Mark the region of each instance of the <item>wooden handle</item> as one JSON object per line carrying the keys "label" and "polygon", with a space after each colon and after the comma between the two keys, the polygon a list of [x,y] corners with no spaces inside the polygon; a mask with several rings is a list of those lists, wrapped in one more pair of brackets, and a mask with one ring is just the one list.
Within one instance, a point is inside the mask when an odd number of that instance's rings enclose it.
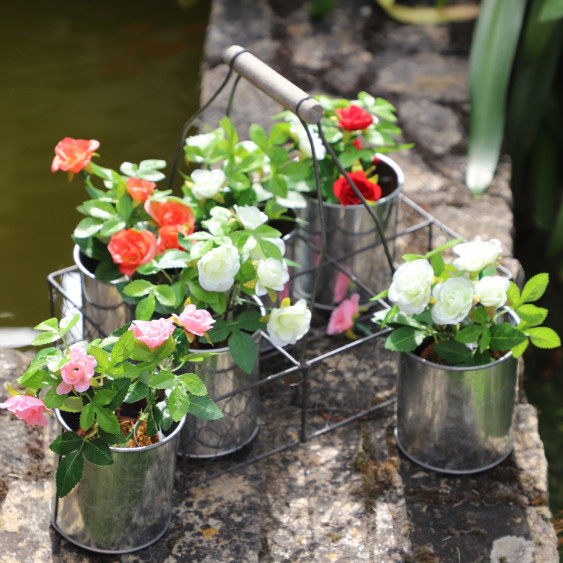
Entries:
{"label": "wooden handle", "polygon": [[224,51],[223,60],[235,71],[250,82],[256,87],[309,124],[315,124],[320,121],[324,113],[322,106],[312,97],[242,47],[237,45],[233,45]]}

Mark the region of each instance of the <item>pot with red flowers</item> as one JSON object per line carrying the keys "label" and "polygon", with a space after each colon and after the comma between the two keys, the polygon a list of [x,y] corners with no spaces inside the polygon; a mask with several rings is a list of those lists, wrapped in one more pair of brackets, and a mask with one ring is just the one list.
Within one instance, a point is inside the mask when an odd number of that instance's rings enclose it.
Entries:
{"label": "pot with red flowers", "polygon": [[[299,224],[295,242],[295,261],[302,266],[292,281],[292,296],[311,300],[316,270],[318,266],[322,240],[321,206],[326,230],[325,257],[315,296],[315,308],[331,311],[353,290],[359,292],[363,302],[367,302],[368,289],[383,287],[391,274],[388,257],[372,214],[350,184],[351,180],[378,218],[385,238],[392,236],[396,230],[398,199],[404,180],[403,172],[397,164],[383,153],[410,148],[405,144],[398,144],[393,137],[402,133],[396,123],[395,108],[385,100],[360,91],[356,100],[334,99],[324,96],[317,97],[325,112],[320,124],[305,127],[292,112],[279,114],[287,127],[286,160],[280,159],[278,146],[271,153],[272,168],[268,177],[262,180],[268,189],[285,190],[284,196],[294,200],[300,197],[303,203],[296,211]],[[318,162],[320,195],[319,199],[313,161],[313,149]]]}

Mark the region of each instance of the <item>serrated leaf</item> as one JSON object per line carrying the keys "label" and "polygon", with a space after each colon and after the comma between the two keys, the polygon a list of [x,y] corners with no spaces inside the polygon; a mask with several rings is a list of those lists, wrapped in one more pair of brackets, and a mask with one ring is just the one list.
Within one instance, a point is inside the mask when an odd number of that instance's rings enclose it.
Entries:
{"label": "serrated leaf", "polygon": [[511,351],[514,357],[517,358],[521,356],[526,350],[529,344],[528,340],[526,340],[512,348]]}
{"label": "serrated leaf", "polygon": [[43,399],[46,407],[51,409],[58,408],[63,404],[66,398],[66,394],[60,395],[56,392],[56,387],[52,387],[45,395]]}
{"label": "serrated leaf", "polygon": [[507,291],[507,299],[509,304],[511,304],[514,308],[519,306],[521,302],[520,290],[516,284],[512,281],[510,281],[509,287]]}
{"label": "serrated leaf", "polygon": [[385,344],[385,348],[389,350],[396,351],[411,352],[423,342],[424,338],[424,334],[411,327],[399,327],[401,328],[394,329],[387,338]]}
{"label": "serrated leaf", "polygon": [[135,340],[134,335],[132,331],[126,331],[119,339],[115,344],[111,352],[111,364],[114,365],[127,360],[130,356],[133,349],[135,345]]}
{"label": "serrated leaf", "polygon": [[114,412],[125,400],[125,398],[129,390],[130,381],[126,378],[117,379],[111,380],[105,383],[103,387],[109,387],[114,392],[114,396],[111,402],[106,407]]}
{"label": "serrated leaf", "polygon": [[170,286],[164,285],[158,285],[155,289],[155,297],[161,304],[165,306],[172,307],[176,306],[176,296],[174,290]]}
{"label": "serrated leaf", "polygon": [[202,396],[208,393],[207,389],[204,383],[196,374],[192,373],[185,373],[180,376],[180,379],[188,391],[194,395]]}
{"label": "serrated leaf", "polygon": [[191,396],[190,401],[189,412],[198,418],[210,421],[219,419],[223,417],[223,414],[219,408],[209,396]]}
{"label": "serrated leaf", "polygon": [[228,345],[233,359],[236,364],[247,373],[251,374],[257,359],[258,346],[253,337],[249,334],[240,330],[233,330],[228,340]]}
{"label": "serrated leaf", "polygon": [[37,370],[34,372],[26,374],[17,380],[20,384],[32,389],[41,389],[49,386],[56,385],[61,381],[47,370]]}
{"label": "serrated leaf", "polygon": [[107,352],[101,348],[97,346],[90,346],[88,350],[88,354],[93,356],[96,360],[97,364],[96,368],[99,373],[105,373],[109,370],[110,362]]}
{"label": "serrated leaf", "polygon": [[509,350],[527,340],[526,335],[515,327],[507,323],[492,325],[490,329],[491,337],[490,348],[494,350]]}
{"label": "serrated leaf", "polygon": [[87,239],[91,237],[97,233],[102,229],[103,225],[103,220],[90,217],[86,217],[79,222],[75,229],[73,233],[74,237],[81,239]]}
{"label": "serrated leaf", "polygon": [[170,414],[174,421],[178,422],[185,416],[190,409],[191,399],[182,388],[175,388],[171,393],[168,402],[168,407]]}
{"label": "serrated leaf", "polygon": [[53,452],[59,455],[65,455],[81,449],[83,444],[83,440],[76,432],[68,431],[63,432],[51,443],[50,448]]}
{"label": "serrated leaf", "polygon": [[94,423],[95,418],[94,405],[91,403],[87,403],[89,404],[85,405],[80,415],[80,428],[85,431],[90,429]]}
{"label": "serrated leaf", "polygon": [[117,434],[120,432],[120,428],[118,420],[114,412],[104,407],[98,407],[94,405],[95,412],[98,425],[105,431],[111,434]]}
{"label": "serrated leaf", "polygon": [[113,464],[113,459],[108,445],[100,438],[95,438],[97,439],[89,440],[84,442],[83,452],[88,461],[99,466],[107,466]]}
{"label": "serrated leaf", "polygon": [[150,320],[154,312],[155,308],[155,298],[153,293],[151,293],[137,304],[136,311],[136,319],[141,320]]}
{"label": "serrated leaf", "polygon": [[71,317],[64,317],[60,322],[60,335],[63,336],[69,332],[77,323],[81,319],[81,314],[77,313]]}
{"label": "serrated leaf", "polygon": [[97,391],[91,399],[93,404],[99,407],[104,406],[110,403],[115,395],[115,391],[110,389],[102,389]]}
{"label": "serrated leaf", "polygon": [[544,308],[541,308],[531,304],[524,304],[514,310],[514,311],[521,321],[518,328],[538,326],[547,318],[548,310]]}
{"label": "serrated leaf", "polygon": [[435,350],[439,355],[442,358],[451,364],[456,366],[472,364],[472,354],[470,349],[460,342],[453,340],[442,342],[435,345]]}
{"label": "serrated leaf", "polygon": [[155,286],[147,280],[135,280],[127,284],[123,289],[123,293],[128,296],[135,297],[141,297],[147,295]]}
{"label": "serrated leaf", "polygon": [[143,399],[147,396],[149,389],[148,385],[140,381],[136,381],[133,385],[130,386],[128,391],[125,397],[124,402],[129,403],[133,403],[139,400]]}
{"label": "serrated leaf", "polygon": [[40,346],[59,340],[60,336],[58,332],[43,332],[35,337],[33,341],[32,340],[32,345],[36,346]]}
{"label": "serrated leaf", "polygon": [[81,450],[78,450],[62,457],[56,472],[56,487],[58,496],[62,498],[68,494],[77,484],[80,480],[83,474],[84,468],[84,461]]}
{"label": "serrated leaf", "polygon": [[156,389],[172,389],[175,385],[175,374],[167,370],[163,370],[158,373],[152,376],[151,375],[149,386]]}
{"label": "serrated leaf", "polygon": [[528,280],[525,285],[522,291],[521,298],[522,303],[527,303],[535,301],[542,297],[546,289],[549,282],[549,274],[545,273],[539,273]]}
{"label": "serrated leaf", "polygon": [[533,345],[539,348],[548,349],[556,348],[561,346],[561,340],[557,333],[552,329],[548,327],[535,327],[527,330],[526,332],[530,339]]}
{"label": "serrated leaf", "polygon": [[477,342],[483,333],[483,327],[480,325],[471,325],[464,328],[456,335],[455,340],[461,343],[466,344]]}

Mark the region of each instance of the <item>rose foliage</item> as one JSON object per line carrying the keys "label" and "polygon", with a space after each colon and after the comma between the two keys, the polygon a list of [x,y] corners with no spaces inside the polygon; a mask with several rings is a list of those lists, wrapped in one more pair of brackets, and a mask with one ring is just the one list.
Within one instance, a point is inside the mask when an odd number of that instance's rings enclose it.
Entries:
{"label": "rose foliage", "polygon": [[[190,354],[188,337],[211,326],[203,310],[199,322],[185,323],[181,314],[178,319],[157,319],[150,321],[134,321],[130,329],[125,327],[106,339],[74,344],[70,347],[45,347],[37,353],[30,366],[17,381],[26,388],[24,393],[18,393],[9,387],[12,396],[0,406],[32,425],[45,426],[53,409],[75,413],[79,418],[79,431],[64,431],[51,444],[51,449],[62,457],[56,473],[56,486],[59,497],[67,495],[80,480],[83,473],[85,459],[97,465],[113,464],[110,447],[122,447],[132,436],[125,436],[120,427],[118,415],[123,405],[145,401],[138,419],[146,421],[148,436],[156,435],[159,431],[166,431],[188,414],[207,420],[222,418],[222,413],[209,396],[205,385],[198,376],[183,369],[184,363],[200,361],[213,353]],[[62,340],[79,320],[80,314],[62,319],[60,325],[55,317],[43,322],[35,328],[42,331],[33,342],[37,345],[46,345]],[[190,311],[192,317],[198,315]]]}
{"label": "rose foliage", "polygon": [[[532,304],[542,297],[549,282],[548,273],[540,273],[529,279],[521,291],[513,281],[498,273],[498,261],[501,251],[500,241],[493,239],[488,241],[478,240],[471,242],[451,241],[423,255],[403,255],[404,263],[395,271],[390,287],[372,299],[388,298],[392,305],[390,309],[376,312],[372,320],[381,326],[393,328],[386,340],[386,349],[411,353],[430,341],[434,341],[434,350],[446,363],[456,366],[473,366],[486,364],[499,357],[499,353],[511,351],[515,357],[521,356],[530,343],[541,348],[555,348],[561,345],[560,337],[550,328],[542,326],[549,311]],[[452,264],[446,263],[443,255],[450,247],[456,256]]]}

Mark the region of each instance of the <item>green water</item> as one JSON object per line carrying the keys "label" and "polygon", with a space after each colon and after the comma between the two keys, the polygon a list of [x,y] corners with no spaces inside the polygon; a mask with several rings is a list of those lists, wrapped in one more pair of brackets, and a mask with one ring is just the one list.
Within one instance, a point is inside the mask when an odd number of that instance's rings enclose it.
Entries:
{"label": "green water", "polygon": [[122,161],[136,162],[148,158],[161,158],[171,163],[182,124],[199,106],[200,69],[210,0],[198,0],[189,7],[187,0],[55,0],[49,1],[24,0],[0,3],[0,327],[33,326],[50,315],[46,275],[51,272],[73,264],[71,233],[81,216],[75,209],[87,196],[79,177],[70,184],[64,172],[50,173],[55,144],[65,136],[100,140],[99,164],[117,168]]}

